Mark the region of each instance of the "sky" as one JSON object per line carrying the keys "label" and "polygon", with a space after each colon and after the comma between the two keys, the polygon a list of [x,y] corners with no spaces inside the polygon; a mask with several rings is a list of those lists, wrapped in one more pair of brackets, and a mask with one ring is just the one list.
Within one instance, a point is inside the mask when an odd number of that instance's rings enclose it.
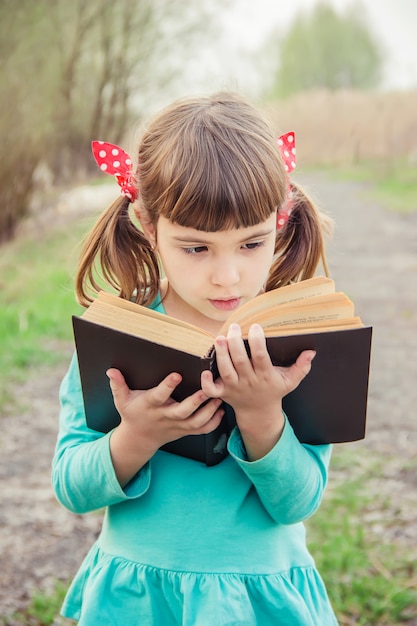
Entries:
{"label": "sky", "polygon": [[[258,55],[262,45],[273,32],[285,32],[298,12],[311,10],[318,0],[231,0],[230,6],[224,7],[221,17],[221,29],[218,34],[215,44],[202,49],[199,56],[190,63],[187,73],[193,86],[211,90],[219,88],[235,88],[255,94],[261,88],[262,84]],[[365,12],[368,25],[380,43],[386,57],[385,71],[382,88],[389,90],[417,88],[417,0],[360,0],[359,4]],[[341,12],[354,3],[352,0],[328,0],[328,3]]]}

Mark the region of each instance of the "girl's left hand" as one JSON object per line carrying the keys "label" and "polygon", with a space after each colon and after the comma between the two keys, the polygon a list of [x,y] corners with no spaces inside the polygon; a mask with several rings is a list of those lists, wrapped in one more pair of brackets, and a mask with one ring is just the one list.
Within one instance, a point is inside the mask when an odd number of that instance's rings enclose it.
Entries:
{"label": "girl's left hand", "polygon": [[288,367],[273,366],[267,350],[263,329],[258,323],[251,326],[248,336],[251,358],[249,358],[242,338],[240,326],[236,324],[230,324],[227,337],[221,336],[216,338],[216,353],[219,378],[214,381],[211,372],[203,371],[201,378],[202,389],[208,397],[221,398],[234,408],[236,420],[250,460],[259,459],[270,451],[280,438],[284,427],[284,417],[282,411],[282,398],[295,389],[309,372],[315,352],[310,350],[302,352],[292,366]]}

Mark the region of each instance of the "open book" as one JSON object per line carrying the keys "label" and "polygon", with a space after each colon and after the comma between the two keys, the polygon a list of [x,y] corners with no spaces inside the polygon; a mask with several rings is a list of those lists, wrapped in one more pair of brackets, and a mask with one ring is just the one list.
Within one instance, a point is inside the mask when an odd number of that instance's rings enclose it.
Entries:
{"label": "open book", "polygon": [[[230,322],[240,323],[244,337],[254,322],[264,327],[269,355],[274,365],[289,366],[305,348],[317,351],[310,373],[294,391],[284,398],[284,409],[297,436],[302,443],[317,444],[359,440],[364,437],[365,428],[372,329],[355,316],[353,303],[344,293],[335,291],[334,283],[330,278],[317,277],[261,294],[232,313],[218,334],[226,334]],[[213,336],[205,330],[105,292],[101,292],[81,317],[73,316],[73,326],[81,378],[87,423],[90,428],[107,433],[121,421],[114,406],[106,371],[110,366],[121,370],[130,388],[145,389],[155,386],[170,372],[179,372],[184,378],[172,396],[179,401],[200,388],[201,371],[210,368],[216,376],[216,361]],[[220,426],[210,435],[188,436],[163,446],[164,450],[202,461],[212,466],[226,456],[226,442],[234,423],[233,412],[229,406]]]}

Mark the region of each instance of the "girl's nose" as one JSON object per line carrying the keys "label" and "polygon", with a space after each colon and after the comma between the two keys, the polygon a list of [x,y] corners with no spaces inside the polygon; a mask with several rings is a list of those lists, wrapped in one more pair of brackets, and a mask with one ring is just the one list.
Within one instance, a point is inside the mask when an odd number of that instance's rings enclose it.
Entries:
{"label": "girl's nose", "polygon": [[212,273],[212,283],[225,287],[229,287],[234,285],[238,283],[240,279],[240,273],[237,264],[232,260],[223,258],[218,261],[214,267]]}

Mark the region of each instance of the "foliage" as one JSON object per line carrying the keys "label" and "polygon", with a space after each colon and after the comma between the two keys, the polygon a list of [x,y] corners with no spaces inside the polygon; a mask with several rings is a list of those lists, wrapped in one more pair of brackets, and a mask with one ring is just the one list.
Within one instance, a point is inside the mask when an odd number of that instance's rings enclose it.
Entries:
{"label": "foliage", "polygon": [[319,88],[340,89],[358,88],[367,89],[378,86],[382,64],[382,55],[378,44],[368,27],[364,18],[364,11],[360,4],[353,4],[343,16],[322,0],[315,6],[310,13],[299,14],[286,34],[280,42],[279,52],[280,56],[280,64],[273,89],[274,95],[287,96],[293,93]]}
{"label": "foliage", "polygon": [[51,114],[49,85],[46,73],[38,71],[48,63],[42,41],[45,35],[45,20],[40,18],[37,3],[33,4],[31,13],[37,26],[33,31],[29,28],[27,12],[30,0],[23,0],[17,4],[9,1],[0,4],[0,53],[2,60],[0,67],[0,79],[2,86],[0,94],[0,133],[3,139],[1,151],[0,174],[0,242],[13,236],[16,223],[25,212],[32,189],[34,169],[41,156],[42,137],[48,132],[48,120]]}
{"label": "foliage", "polygon": [[147,95],[166,89],[192,45],[211,35],[216,16],[213,6],[198,0],[97,0],[68,2],[64,0],[18,0],[4,0],[0,5],[0,77],[2,88],[0,95],[0,133],[6,140],[2,148],[0,166],[0,242],[13,237],[17,222],[28,210],[38,164],[45,163],[53,174],[53,180],[66,182],[80,179],[91,162],[88,147],[90,140],[102,137],[111,142],[119,143],[133,122],[132,113],[141,108]]}
{"label": "foliage", "polygon": [[70,623],[66,620],[57,622],[57,616],[65,596],[68,585],[64,584],[60,581],[56,581],[53,589],[50,593],[38,591],[34,593],[31,599],[31,603],[26,610],[17,612],[14,617],[18,622],[27,626],[47,626],[60,623],[58,624]]}
{"label": "foliage", "polygon": [[277,136],[289,128],[295,130],[297,135],[297,175],[307,166],[325,165],[330,167],[339,166],[345,168],[357,164],[361,170],[370,160],[380,164],[378,178],[407,173],[408,180],[416,189],[417,175],[417,90],[398,92],[366,92],[362,90],[317,90],[295,94],[291,97],[271,100],[267,105],[268,114],[276,130]]}
{"label": "foliage", "polygon": [[365,161],[355,166],[339,168],[335,167],[323,168],[332,175],[342,180],[358,181],[365,184],[364,193],[389,211],[406,214],[417,212],[417,170],[415,166],[411,166],[403,159],[398,159],[393,163],[382,161]]}
{"label": "foliage", "polygon": [[86,220],[78,220],[75,224],[69,223],[56,229],[46,232],[33,225],[30,235],[18,238],[4,245],[0,259],[0,343],[2,347],[0,354],[0,413],[4,414],[13,397],[13,388],[31,370],[56,363],[69,357],[68,347],[72,339],[70,323],[70,315],[79,313],[80,309],[75,301],[72,284],[74,269],[79,250],[77,245],[89,227]]}
{"label": "foliage", "polygon": [[413,554],[407,554],[407,546],[389,540],[386,536],[391,520],[392,512],[398,505],[390,501],[385,494],[372,488],[372,478],[383,475],[382,465],[389,463],[389,459],[372,454],[363,459],[363,451],[358,453],[362,460],[361,466],[357,462],[357,453],[346,446],[340,446],[334,453],[330,475],[330,487],[320,509],[307,523],[309,546],[325,582],[340,625],[385,626],[414,623],[413,619],[417,617],[417,589],[416,585],[417,567]]}

